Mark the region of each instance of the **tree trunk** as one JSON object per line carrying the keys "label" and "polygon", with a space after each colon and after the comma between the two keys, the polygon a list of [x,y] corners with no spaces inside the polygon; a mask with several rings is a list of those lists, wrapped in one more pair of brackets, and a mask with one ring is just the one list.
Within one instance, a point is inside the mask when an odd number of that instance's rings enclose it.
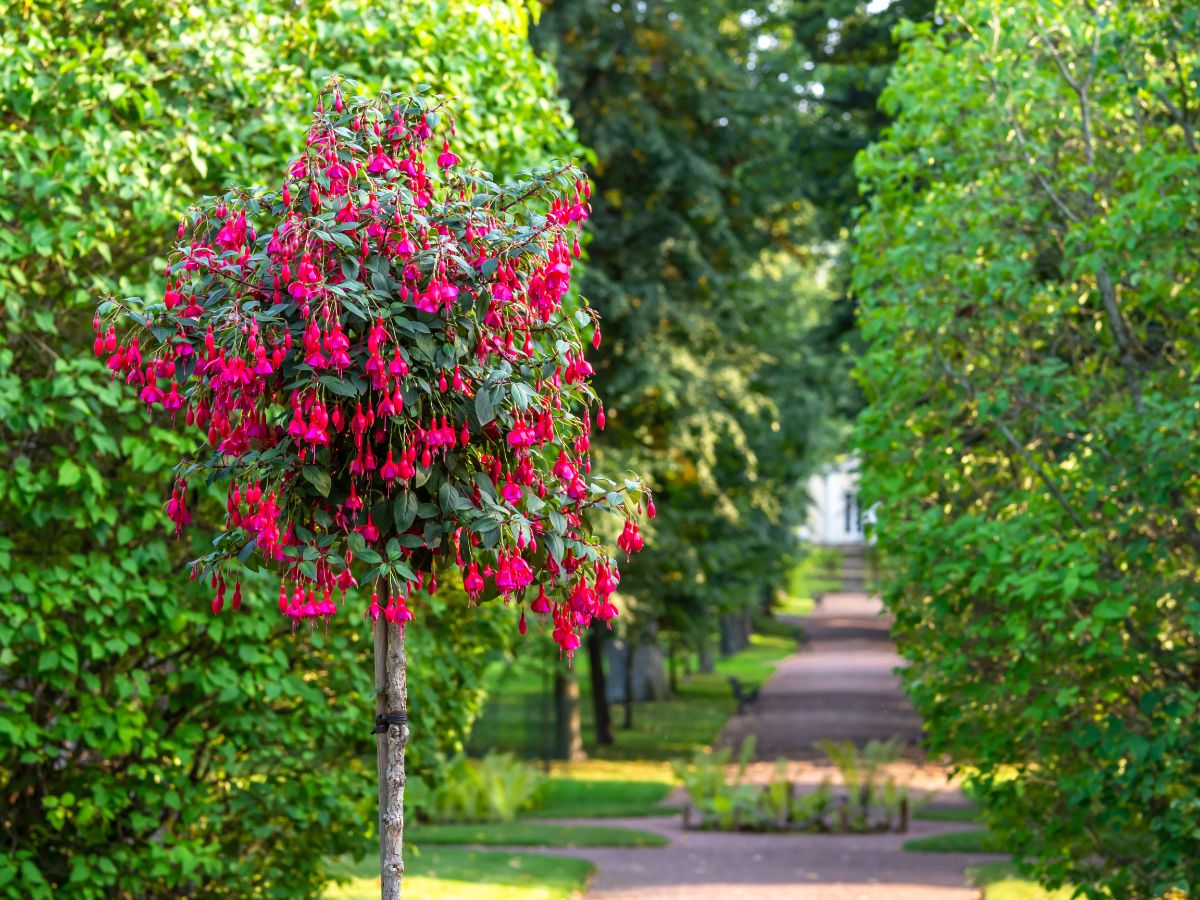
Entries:
{"label": "tree trunk", "polygon": [[[377,822],[379,837],[379,866],[382,873],[385,860],[384,817],[387,806],[387,760],[388,734],[376,728],[377,773],[378,795]],[[376,723],[387,711],[387,684],[386,673],[387,629],[384,623],[377,623],[374,629],[374,674]]]}
{"label": "tree trunk", "polygon": [[[400,900],[404,867],[402,853],[404,820],[405,752],[410,732],[406,719],[398,716],[388,724],[386,735],[381,735],[376,749],[383,752],[378,765],[384,776],[380,786],[381,813],[380,820],[381,900]],[[384,715],[407,714],[406,656],[403,625],[380,622],[376,627],[376,673],[381,669],[379,658],[381,650],[385,661],[382,668],[384,689],[377,697],[377,710],[382,706]]]}
{"label": "tree trunk", "polygon": [[598,745],[610,745],[614,742],[608,698],[607,684],[604,671],[603,639],[601,633],[594,628],[589,630],[587,639],[590,669],[590,681],[595,723],[596,741]]}
{"label": "tree trunk", "polygon": [[579,710],[579,692],[577,680],[568,672],[564,673],[559,666],[554,677],[556,704],[556,721],[557,729],[556,754],[557,758],[570,761],[584,759]]}
{"label": "tree trunk", "polygon": [[625,697],[623,729],[630,731],[633,727],[634,681],[633,677],[635,645],[627,639],[623,673]]}
{"label": "tree trunk", "polygon": [[711,636],[706,633],[700,637],[698,668],[701,674],[712,674],[715,670],[715,662],[711,640]]}
{"label": "tree trunk", "polygon": [[668,665],[669,689],[671,696],[676,696],[678,692],[677,659],[675,642],[671,640],[668,644],[668,655],[667,659]]}

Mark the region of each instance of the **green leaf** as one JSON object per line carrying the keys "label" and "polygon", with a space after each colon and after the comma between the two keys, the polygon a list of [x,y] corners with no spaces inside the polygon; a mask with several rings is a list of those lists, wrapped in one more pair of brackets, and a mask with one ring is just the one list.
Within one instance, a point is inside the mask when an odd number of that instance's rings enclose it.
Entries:
{"label": "green leaf", "polygon": [[485,385],[477,391],[475,399],[474,407],[479,424],[482,426],[486,425],[495,419],[496,411],[496,404],[489,389]]}
{"label": "green leaf", "polygon": [[65,487],[72,487],[80,481],[81,475],[81,470],[77,464],[71,460],[67,459],[60,464],[58,472],[58,485]]}
{"label": "green leaf", "polygon": [[331,488],[331,479],[329,474],[323,469],[313,465],[309,465],[302,468],[302,476],[323,496],[328,496]]}
{"label": "green leaf", "polygon": [[360,393],[351,382],[342,380],[333,375],[321,375],[319,378],[320,383],[339,396],[354,397]]}
{"label": "green leaf", "polygon": [[393,499],[393,515],[395,528],[398,533],[406,532],[412,525],[416,518],[418,502],[414,492],[410,491],[402,491]]}

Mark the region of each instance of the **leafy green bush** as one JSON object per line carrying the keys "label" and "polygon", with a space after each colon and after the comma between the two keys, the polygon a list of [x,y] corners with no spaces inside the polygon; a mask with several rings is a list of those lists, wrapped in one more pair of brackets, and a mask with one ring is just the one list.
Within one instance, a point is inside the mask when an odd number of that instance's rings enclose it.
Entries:
{"label": "leafy green bush", "polygon": [[478,760],[460,756],[442,762],[434,768],[434,777],[428,780],[410,778],[406,798],[407,811],[416,819],[429,822],[512,822],[520,812],[536,808],[544,795],[545,779],[534,767],[519,760],[509,753],[490,753]]}
{"label": "leafy green bush", "polygon": [[913,799],[906,785],[899,783],[886,767],[900,758],[904,744],[902,739],[894,738],[886,740],[869,739],[860,750],[851,740],[836,741],[822,740],[816,743],[838,770],[846,790],[846,803],[843,809],[850,828],[855,831],[888,830],[901,826]]}
{"label": "leafy green bush", "polygon": [[689,761],[678,760],[671,763],[672,770],[681,783],[689,801],[700,817],[700,824],[725,830],[756,824],[760,817],[757,786],[744,783],[746,768],[754,752],[755,737],[751,735],[744,740],[738,756],[737,768],[732,777],[726,772],[732,758],[732,748],[726,747],[716,750],[697,749]]}
{"label": "leafy green bush", "polygon": [[931,750],[979,771],[975,779],[996,837],[1049,886],[1072,884],[1088,897],[1145,898],[1200,891],[1196,862],[1200,857],[1200,639],[1200,480],[1196,475],[1200,412],[1198,288],[1200,284],[1200,148],[1194,86],[1200,61],[1200,7],[1193,3],[993,3],[945,3],[940,24],[913,27],[883,103],[898,122],[858,163],[870,207],[858,230],[856,280],[868,350],[858,369],[869,406],[859,421],[864,503],[881,502],[878,531],[906,684],[925,721]]}
{"label": "leafy green bush", "polygon": [[[179,438],[139,417],[137,399],[90,359],[92,299],[103,293],[157,295],[162,284],[141,284],[156,247],[194,196],[234,183],[259,182],[289,157],[297,115],[332,68],[372,85],[408,86],[419,79],[462,98],[461,143],[502,173],[574,149],[569,120],[554,95],[553,75],[526,47],[527,14],[523,3],[314,1],[302,10],[283,0],[212,0],[190,4],[87,0],[77,3],[28,2],[0,18],[0,95],[7,119],[0,143],[0,518],[0,819],[9,842],[0,863],[0,897],[296,897],[318,891],[322,856],[351,848],[374,819],[354,806],[369,804],[372,702],[369,631],[293,638],[279,626],[273,598],[247,588],[245,614],[213,620],[205,591],[183,584],[177,564],[205,550],[170,543],[162,516],[164,473],[181,449]],[[414,766],[457,748],[482,698],[483,645],[494,644],[491,616],[463,616],[461,592],[442,590],[420,613],[425,621],[409,640]],[[206,499],[194,515],[216,515]]]}

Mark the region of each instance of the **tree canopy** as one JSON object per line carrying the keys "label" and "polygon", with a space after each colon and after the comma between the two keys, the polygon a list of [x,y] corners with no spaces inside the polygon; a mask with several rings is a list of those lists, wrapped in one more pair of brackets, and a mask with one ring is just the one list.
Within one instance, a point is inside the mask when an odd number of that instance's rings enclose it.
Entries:
{"label": "tree canopy", "polygon": [[1195,470],[1200,389],[1196,368],[1200,150],[1195,89],[1200,52],[1200,10],[1183,2],[1043,4],[1025,0],[1003,7],[983,2],[945,4],[942,24],[906,27],[903,55],[883,98],[898,122],[858,162],[871,207],[858,227],[855,276],[868,350],[858,369],[868,405],[859,422],[864,502],[879,501],[879,542],[893,571],[886,602],[894,613],[908,689],[926,720],[931,749],[977,772],[990,820],[1001,842],[1048,884],[1074,884],[1089,897],[1152,898],[1172,890],[1195,893],[1200,779],[1193,761],[1200,736],[1197,552],[1200,483]]}
{"label": "tree canopy", "polygon": [[594,153],[594,230],[582,291],[605,317],[605,340],[597,365],[598,388],[607,401],[610,433],[597,436],[598,452],[626,459],[655,488],[661,514],[647,534],[647,552],[628,566],[622,588],[650,618],[684,628],[711,629],[716,611],[758,606],[778,582],[794,547],[794,516],[804,506],[797,491],[824,399],[824,383],[805,342],[805,312],[822,293],[791,290],[792,261],[809,253],[812,211],[805,201],[806,184],[791,143],[801,115],[791,77],[799,49],[780,17],[754,15],[737,4],[699,0],[671,4],[593,3],[558,0],[547,7],[534,38],[556,64],[583,139]]}

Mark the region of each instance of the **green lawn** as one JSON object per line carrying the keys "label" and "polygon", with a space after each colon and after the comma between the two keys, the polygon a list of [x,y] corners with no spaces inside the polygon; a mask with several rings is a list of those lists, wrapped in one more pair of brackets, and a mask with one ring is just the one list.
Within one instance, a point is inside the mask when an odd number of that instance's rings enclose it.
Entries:
{"label": "green lawn", "polygon": [[981,822],[981,811],[975,806],[945,806],[943,807],[927,807],[919,810],[914,814],[914,818],[929,821],[937,821],[971,823]]}
{"label": "green lawn", "polygon": [[[747,683],[761,685],[773,672],[778,663],[796,650],[797,644],[794,639],[778,636],[752,635],[750,646],[738,653],[717,661],[714,673],[693,675],[681,684],[677,695],[667,700],[635,704],[633,730],[621,729],[623,708],[615,706],[616,740],[614,745],[603,747],[587,745],[588,754],[599,759],[668,761],[689,754],[698,746],[711,745],[724,724],[737,709],[728,680],[732,675]],[[583,703],[583,726],[586,746],[592,737],[590,703]]]}
{"label": "green lawn", "polygon": [[519,821],[508,823],[428,824],[414,825],[406,836],[416,846],[473,844],[502,846],[607,847],[641,847],[664,846],[670,842],[660,835],[646,831],[606,826],[552,824],[534,821]]}
{"label": "green lawn", "polygon": [[624,817],[668,814],[677,811],[675,807],[665,807],[660,804],[672,790],[672,783],[665,781],[629,781],[610,779],[588,779],[573,777],[554,777],[547,781],[543,802],[540,808],[525,814],[524,818]]}
{"label": "green lawn", "polygon": [[[568,900],[583,889],[595,867],[588,861],[568,857],[459,850],[448,848],[431,848],[420,852],[406,851],[406,873],[404,881],[405,900]],[[359,861],[339,860],[330,865],[330,874],[348,880],[329,886],[324,900],[376,900],[379,896],[378,860],[375,855],[369,855]]]}
{"label": "green lawn", "polygon": [[951,831],[936,835],[906,841],[902,846],[902,850],[915,852],[962,853],[997,853],[1004,852],[996,843],[989,831],[983,828]]}
{"label": "green lawn", "polygon": [[[572,670],[579,683],[581,720],[585,750],[594,759],[667,761],[690,754],[696,746],[710,745],[736,707],[728,680],[731,675],[751,684],[763,684],[779,662],[797,649],[797,641],[791,636],[754,634],[747,649],[717,661],[714,673],[681,676],[678,694],[666,700],[635,703],[632,730],[623,729],[624,707],[618,703],[612,707],[615,745],[596,746],[587,655],[577,653]],[[496,680],[502,684],[495,707],[485,711],[489,749],[520,754],[526,749],[526,710],[544,688],[546,681],[541,669],[546,661],[524,656],[507,669],[497,671]],[[572,815],[590,815],[582,809]]]}
{"label": "green lawn", "polygon": [[1051,891],[1041,887],[1034,882],[1019,877],[1013,864],[1006,862],[994,862],[971,868],[967,870],[968,881],[984,889],[984,900],[1070,900],[1073,891],[1067,888]]}

